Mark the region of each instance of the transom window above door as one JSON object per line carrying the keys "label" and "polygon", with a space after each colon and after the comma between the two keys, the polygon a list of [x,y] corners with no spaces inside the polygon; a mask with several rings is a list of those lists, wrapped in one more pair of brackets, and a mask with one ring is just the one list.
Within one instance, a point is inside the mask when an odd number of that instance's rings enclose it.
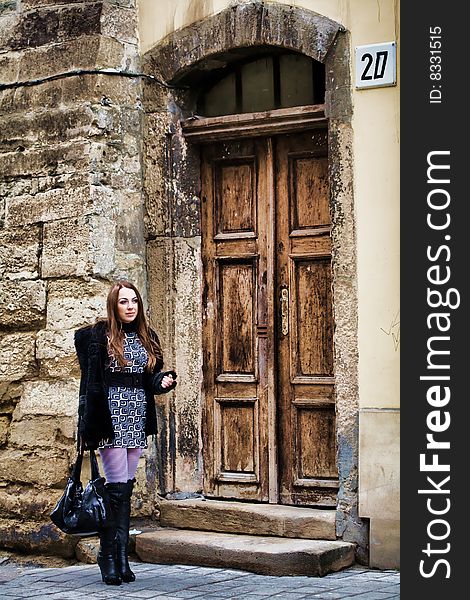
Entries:
{"label": "transom window above door", "polygon": [[324,65],[304,55],[291,52],[285,52],[259,56],[238,62],[229,63],[225,68],[216,70],[200,92],[197,114],[207,117],[211,117],[241,113],[256,112],[307,105],[323,104],[325,91],[325,74]]}

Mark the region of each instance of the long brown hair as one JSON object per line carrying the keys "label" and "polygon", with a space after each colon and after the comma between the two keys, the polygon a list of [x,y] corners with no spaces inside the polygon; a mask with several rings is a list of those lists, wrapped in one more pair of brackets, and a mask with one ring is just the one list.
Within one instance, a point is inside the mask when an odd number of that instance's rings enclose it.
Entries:
{"label": "long brown hair", "polygon": [[119,291],[123,288],[127,288],[133,290],[136,296],[138,303],[138,309],[136,317],[133,322],[137,334],[148,355],[148,359],[146,370],[152,372],[157,362],[161,369],[163,363],[162,350],[158,338],[155,334],[151,334],[146,320],[142,298],[138,290],[131,282],[124,280],[118,280],[112,286],[107,297],[107,320],[109,340],[108,345],[109,352],[118,362],[123,368],[128,364],[124,356],[123,351],[124,333],[121,322],[119,321],[117,307],[118,303]]}

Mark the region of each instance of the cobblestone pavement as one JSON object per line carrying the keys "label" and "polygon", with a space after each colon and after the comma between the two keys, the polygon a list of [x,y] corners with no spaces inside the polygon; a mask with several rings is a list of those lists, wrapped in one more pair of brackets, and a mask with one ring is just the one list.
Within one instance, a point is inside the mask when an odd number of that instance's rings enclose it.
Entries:
{"label": "cobblestone pavement", "polygon": [[280,577],[259,575],[243,571],[178,565],[157,565],[145,563],[132,563],[137,578],[135,582],[118,586],[107,586],[102,583],[97,565],[82,565],[59,568],[39,568],[8,564],[0,565],[0,599],[5,600],[17,600],[24,599],[39,600],[116,599],[121,598],[155,600],[190,599],[235,599],[254,600],[272,598],[287,600],[313,599],[344,600],[353,598],[367,600],[395,599],[400,597],[400,579],[398,571],[385,570],[381,571],[357,566],[323,577],[287,576]]}

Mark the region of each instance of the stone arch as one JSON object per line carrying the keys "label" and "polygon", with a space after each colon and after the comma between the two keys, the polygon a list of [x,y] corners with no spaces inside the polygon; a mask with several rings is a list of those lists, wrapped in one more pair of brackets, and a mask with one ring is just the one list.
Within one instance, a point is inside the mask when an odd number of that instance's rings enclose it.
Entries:
{"label": "stone arch", "polygon": [[[182,136],[180,122],[194,111],[198,85],[204,73],[221,57],[229,60],[241,49],[255,49],[263,46],[280,47],[302,53],[325,64],[326,81],[325,112],[328,118],[330,189],[333,249],[333,289],[335,320],[335,365],[337,408],[338,461],[340,484],[337,512],[337,536],[343,540],[357,542],[359,562],[368,562],[368,526],[358,515],[358,427],[359,403],[358,392],[356,248],[353,202],[353,154],[352,150],[350,65],[348,32],[338,23],[306,9],[279,4],[251,3],[233,6],[171,34],[144,55],[144,71],[152,74],[177,87],[165,90],[148,82],[144,85],[145,130],[144,135],[144,184],[147,200],[147,239],[150,307],[153,313],[162,317],[166,347],[174,364],[180,362],[189,378],[200,381],[201,355],[197,345],[201,343],[200,317],[201,313],[200,290],[201,286],[198,153]],[[161,407],[163,447],[156,453],[160,486],[167,490],[200,491],[200,432],[202,390],[196,385],[191,389],[183,384],[176,390],[174,407]],[[191,470],[192,475],[178,476],[179,468]],[[189,330],[192,337],[191,348],[186,348]]]}
{"label": "stone arch", "polygon": [[158,71],[166,82],[177,84],[182,81],[188,73],[197,69],[198,64],[202,66],[212,56],[228,52],[238,48],[255,48],[259,46],[274,46],[302,53],[320,62],[324,63],[338,33],[343,30],[342,26],[332,20],[308,10],[291,6],[253,2],[253,3],[236,5],[171,34],[160,44],[146,54],[145,62],[152,72]]}

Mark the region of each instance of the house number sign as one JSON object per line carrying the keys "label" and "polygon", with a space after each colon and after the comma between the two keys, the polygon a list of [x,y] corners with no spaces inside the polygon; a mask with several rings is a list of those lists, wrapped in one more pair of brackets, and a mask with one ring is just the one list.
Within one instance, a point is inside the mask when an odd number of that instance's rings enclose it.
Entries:
{"label": "house number sign", "polygon": [[355,49],[356,89],[373,88],[396,85],[396,42],[383,43],[358,46]]}

